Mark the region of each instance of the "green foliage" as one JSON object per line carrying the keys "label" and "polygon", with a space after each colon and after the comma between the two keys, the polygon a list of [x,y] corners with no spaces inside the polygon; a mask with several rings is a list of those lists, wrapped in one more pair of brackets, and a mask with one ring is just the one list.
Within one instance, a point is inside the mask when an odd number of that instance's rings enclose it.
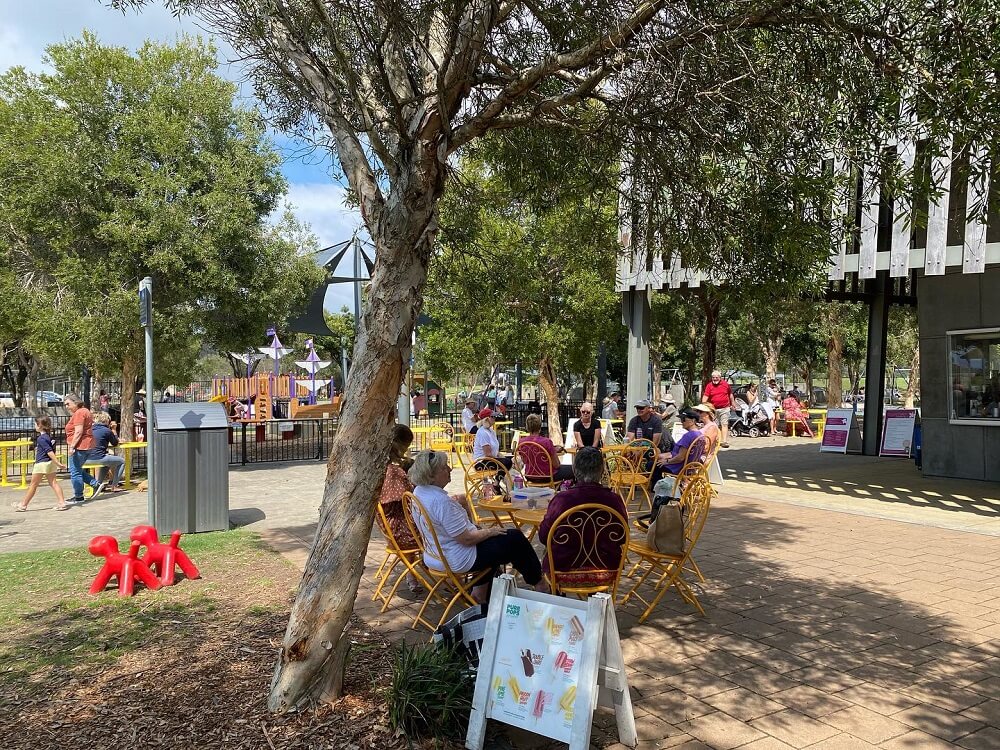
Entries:
{"label": "green foliage", "polygon": [[545,356],[559,369],[578,373],[592,371],[598,343],[618,328],[616,309],[619,300],[613,290],[616,259],[614,233],[615,199],[612,193],[584,189],[586,164],[570,159],[546,175],[521,171],[519,160],[528,149],[540,165],[558,163],[559,151],[546,153],[549,143],[528,139],[515,143],[491,138],[475,156],[461,160],[461,170],[442,203],[440,249],[432,267],[424,308],[433,322],[420,330],[420,353],[431,372],[446,380],[460,371],[477,371],[498,362],[538,363]]}
{"label": "green foliage", "polygon": [[427,644],[412,646],[403,643],[398,648],[392,670],[392,679],[388,698],[389,718],[394,729],[401,730],[411,740],[421,738],[451,739],[460,737],[465,732],[471,708],[474,679],[465,658],[454,651]]}
{"label": "green foliage", "polygon": [[17,282],[13,304],[21,311],[6,338],[17,338],[35,356],[53,364],[83,362],[103,372],[117,372],[125,359],[139,360],[143,340],[137,317],[137,287],[144,275],[153,277],[159,378],[181,380],[189,376],[202,346],[242,350],[259,339],[268,323],[281,321],[319,282],[320,272],[301,252],[316,243],[288,214],[274,227],[267,222],[286,189],[278,156],[264,138],[264,124],[256,114],[233,106],[235,86],[215,74],[215,50],[199,40],[183,38],[174,45],[145,44],[134,56],[123,48],[103,46],[88,32],[82,38],[49,47],[46,57],[52,71],[37,75],[15,67],[0,78],[0,177],[0,266],[10,268]]}

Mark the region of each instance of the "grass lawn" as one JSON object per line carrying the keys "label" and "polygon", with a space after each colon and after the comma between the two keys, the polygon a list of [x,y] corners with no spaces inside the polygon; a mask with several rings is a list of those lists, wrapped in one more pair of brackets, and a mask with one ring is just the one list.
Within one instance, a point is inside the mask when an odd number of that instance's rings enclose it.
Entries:
{"label": "grass lawn", "polygon": [[290,716],[272,716],[266,712],[267,690],[299,572],[247,531],[236,531],[184,536],[181,545],[199,567],[203,577],[153,592],[141,588],[136,597],[121,599],[113,587],[93,598],[86,593],[102,562],[83,549],[0,555],[0,717],[0,748],[222,748],[329,747],[392,748],[402,746],[386,727],[382,689],[388,682],[389,648],[377,635],[356,626],[354,657],[349,664],[345,686],[348,696],[334,705]]}

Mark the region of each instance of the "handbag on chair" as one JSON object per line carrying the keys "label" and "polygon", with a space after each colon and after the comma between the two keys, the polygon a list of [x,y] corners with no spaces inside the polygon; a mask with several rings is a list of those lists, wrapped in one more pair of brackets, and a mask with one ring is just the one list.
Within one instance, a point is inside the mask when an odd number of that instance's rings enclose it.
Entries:
{"label": "handbag on chair", "polygon": [[654,488],[654,496],[651,513],[637,517],[637,525],[647,530],[647,545],[659,553],[679,556],[684,554],[684,524],[683,513],[679,502],[672,497],[673,485],[668,486],[661,479]]}

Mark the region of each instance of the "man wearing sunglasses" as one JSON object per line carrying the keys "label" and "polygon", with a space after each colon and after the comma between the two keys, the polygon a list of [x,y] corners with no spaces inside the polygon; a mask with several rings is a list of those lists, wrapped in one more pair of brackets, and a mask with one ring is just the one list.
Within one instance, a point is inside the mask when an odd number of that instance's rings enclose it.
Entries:
{"label": "man wearing sunglasses", "polygon": [[728,424],[731,409],[735,406],[733,393],[729,383],[723,380],[720,371],[716,370],[711,373],[711,381],[705,384],[702,394],[702,403],[711,404],[715,410],[715,420],[721,431],[721,447],[728,448]]}
{"label": "man wearing sunglasses", "polygon": [[647,400],[641,400],[635,403],[636,415],[630,421],[627,428],[627,441],[639,439],[649,440],[658,447],[663,428],[661,419],[653,410],[651,402]]}

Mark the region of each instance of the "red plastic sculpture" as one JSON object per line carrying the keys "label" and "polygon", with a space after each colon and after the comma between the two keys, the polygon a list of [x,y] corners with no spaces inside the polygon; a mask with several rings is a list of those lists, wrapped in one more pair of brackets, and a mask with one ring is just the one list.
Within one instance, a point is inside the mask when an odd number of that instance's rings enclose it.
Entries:
{"label": "red plastic sculpture", "polygon": [[94,537],[90,542],[89,550],[92,555],[105,558],[105,562],[90,588],[89,593],[95,595],[103,591],[112,577],[117,576],[119,596],[133,596],[136,578],[152,591],[158,589],[161,584],[142,560],[137,558],[141,542],[133,541],[127,554],[122,554],[119,550],[117,540],[111,536],[102,535]]}
{"label": "red plastic sculpture", "polygon": [[172,586],[175,582],[175,567],[179,566],[181,570],[188,579],[195,579],[200,578],[200,572],[184,551],[179,548],[179,541],[182,533],[176,529],[172,534],[168,544],[160,543],[157,531],[154,527],[146,525],[135,526],[130,536],[133,543],[138,542],[147,548],[142,560],[150,569],[155,571],[162,586]]}

